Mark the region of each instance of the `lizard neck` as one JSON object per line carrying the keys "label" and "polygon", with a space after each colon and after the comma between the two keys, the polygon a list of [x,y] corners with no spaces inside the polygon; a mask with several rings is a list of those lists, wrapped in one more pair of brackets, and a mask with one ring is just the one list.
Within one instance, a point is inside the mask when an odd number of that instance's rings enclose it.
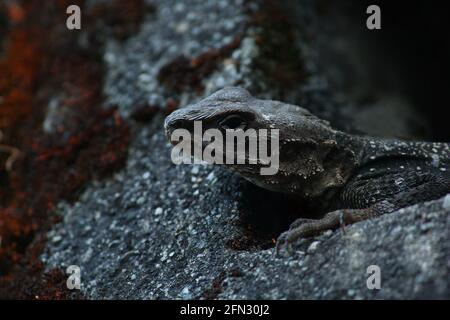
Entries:
{"label": "lizard neck", "polygon": [[347,155],[349,161],[351,161],[354,165],[355,169],[363,162],[364,158],[367,153],[367,145],[370,139],[368,137],[353,135],[339,131],[335,131],[335,139],[337,144],[336,148]]}
{"label": "lizard neck", "polygon": [[363,140],[353,136],[337,131],[330,131],[328,137],[319,141],[310,142],[310,143],[292,141],[287,147],[296,154],[295,158],[289,158],[281,172],[287,179],[280,179],[279,185],[283,186],[290,193],[294,193],[307,200],[331,198],[342,189],[356,171],[362,159],[364,147]]}

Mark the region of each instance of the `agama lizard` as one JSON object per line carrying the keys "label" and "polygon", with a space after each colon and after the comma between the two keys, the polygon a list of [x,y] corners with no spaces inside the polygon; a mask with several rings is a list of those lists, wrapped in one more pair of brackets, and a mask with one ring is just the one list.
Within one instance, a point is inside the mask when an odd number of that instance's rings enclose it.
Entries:
{"label": "agama lizard", "polygon": [[279,169],[276,175],[261,176],[257,165],[223,165],[259,186],[273,191],[287,193],[312,203],[323,216],[321,219],[298,219],[291,225],[290,229],[279,236],[277,243],[277,252],[283,244],[289,249],[297,238],[314,236],[326,230],[382,215],[414,204],[439,198],[450,192],[450,143],[416,142],[384,139],[360,135],[353,135],[333,129],[328,122],[318,118],[304,108],[277,101],[263,100],[252,97],[245,89],[230,87],[221,90],[199,102],[173,112],[165,119],[165,129],[168,136],[177,128],[192,130],[194,121],[202,121],[204,130],[214,128],[224,131],[239,128],[243,129],[254,128],[279,129]]}

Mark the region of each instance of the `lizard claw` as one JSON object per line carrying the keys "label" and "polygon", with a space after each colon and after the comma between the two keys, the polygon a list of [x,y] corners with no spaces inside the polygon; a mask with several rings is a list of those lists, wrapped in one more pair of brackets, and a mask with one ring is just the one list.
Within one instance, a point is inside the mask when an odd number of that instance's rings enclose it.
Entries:
{"label": "lizard claw", "polygon": [[312,219],[304,218],[299,218],[290,225],[289,230],[284,232],[278,237],[276,245],[275,256],[279,257],[283,246],[288,255],[292,254],[293,248],[292,243],[303,235],[297,231],[302,228],[300,227],[315,220]]}
{"label": "lizard claw", "polygon": [[345,233],[346,235],[346,228],[344,216],[345,214],[345,210],[343,210],[339,212],[339,224],[341,229],[344,235]]}

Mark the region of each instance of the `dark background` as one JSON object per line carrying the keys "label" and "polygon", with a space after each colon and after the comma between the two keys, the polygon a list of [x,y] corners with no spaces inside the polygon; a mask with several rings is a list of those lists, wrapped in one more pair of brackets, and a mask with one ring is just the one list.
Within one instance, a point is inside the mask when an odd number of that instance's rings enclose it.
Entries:
{"label": "dark background", "polygon": [[[368,40],[374,43],[377,49],[376,55],[379,56],[380,62],[391,60],[399,67],[404,83],[404,93],[410,97],[414,105],[422,114],[428,118],[431,125],[432,139],[438,141],[450,141],[450,128],[447,117],[449,105],[450,65],[449,28],[448,9],[445,1],[392,1],[386,0],[384,1],[339,1],[339,6],[345,9],[349,16],[360,24],[365,26],[365,21],[357,21],[362,19],[361,13],[371,4],[375,4],[381,7],[381,15],[382,29],[375,31],[365,29],[364,33]],[[383,82],[383,69],[381,69],[379,82]]]}

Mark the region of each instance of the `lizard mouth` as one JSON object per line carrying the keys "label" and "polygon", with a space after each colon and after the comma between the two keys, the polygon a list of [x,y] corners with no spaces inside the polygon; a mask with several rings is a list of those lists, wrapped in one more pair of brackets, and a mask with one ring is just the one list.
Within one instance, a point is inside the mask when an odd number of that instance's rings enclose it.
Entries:
{"label": "lizard mouth", "polygon": [[169,141],[171,141],[171,137],[173,133],[176,129],[187,129],[187,121],[175,117],[171,115],[169,115],[165,120],[164,124],[165,134]]}
{"label": "lizard mouth", "polygon": [[[245,167],[249,160],[247,153],[242,156],[245,160],[245,164],[236,164],[236,153],[234,152],[227,156],[227,151],[225,147],[221,148],[216,148],[212,150],[208,154],[214,159],[211,161],[206,161],[204,154],[205,148],[210,145],[211,142],[202,140],[200,142],[193,138],[193,133],[191,136],[182,138],[183,142],[190,145],[191,154],[185,156],[188,158],[199,158],[207,163],[214,164],[226,165],[233,169]],[[169,129],[165,131],[172,146],[177,146],[180,142],[179,140],[170,140],[171,134],[175,129]],[[226,164],[226,159],[233,158],[233,164]],[[218,158],[223,160],[217,163],[214,161]],[[201,151],[196,155],[196,150]]]}

